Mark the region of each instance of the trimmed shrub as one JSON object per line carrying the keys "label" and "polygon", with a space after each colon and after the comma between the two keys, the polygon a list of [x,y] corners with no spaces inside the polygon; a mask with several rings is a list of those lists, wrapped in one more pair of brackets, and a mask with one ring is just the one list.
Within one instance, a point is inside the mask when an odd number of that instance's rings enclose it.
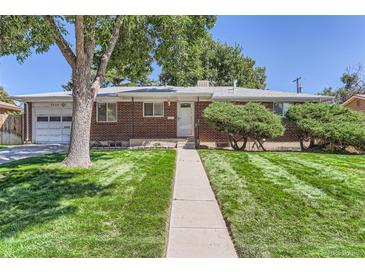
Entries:
{"label": "trimmed shrub", "polygon": [[[284,131],[284,127],[281,123],[281,117],[273,113],[264,106],[257,103],[250,103],[243,105],[239,105],[230,103],[214,102],[207,107],[203,112],[203,116],[205,120],[219,131],[227,133],[230,144],[234,150],[245,150],[248,138],[256,141],[264,151],[263,139],[268,138],[274,138],[283,135]],[[242,140],[242,146],[238,145]]]}
{"label": "trimmed shrub", "polygon": [[337,104],[332,105],[321,103],[304,103],[306,104],[295,105],[290,107],[286,115],[288,119],[294,122],[298,129],[298,136],[302,149],[306,149],[304,145],[304,141],[310,141],[310,144],[307,148],[313,148],[316,146],[322,148],[329,147],[333,149],[340,148],[344,149],[348,146],[353,146],[358,149],[365,150],[365,115],[359,112],[356,112]]}

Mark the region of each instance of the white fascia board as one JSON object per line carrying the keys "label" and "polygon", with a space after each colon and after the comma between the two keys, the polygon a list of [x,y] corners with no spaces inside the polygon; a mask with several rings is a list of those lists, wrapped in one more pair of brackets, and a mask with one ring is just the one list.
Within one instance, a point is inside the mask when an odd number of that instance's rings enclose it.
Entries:
{"label": "white fascia board", "polygon": [[71,96],[59,97],[21,97],[13,96],[12,99],[21,102],[71,102],[73,101]]}
{"label": "white fascia board", "polygon": [[223,97],[213,98],[213,101],[233,101],[252,102],[250,101],[259,102],[324,102],[333,100],[333,98],[329,97],[330,98],[322,97],[296,97],[298,98],[292,97],[260,97],[234,96],[236,97],[230,96],[221,96]]}

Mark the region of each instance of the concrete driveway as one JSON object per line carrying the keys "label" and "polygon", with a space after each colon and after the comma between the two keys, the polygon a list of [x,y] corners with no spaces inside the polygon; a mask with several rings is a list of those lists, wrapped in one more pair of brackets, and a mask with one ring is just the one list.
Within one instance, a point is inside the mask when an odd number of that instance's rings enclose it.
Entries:
{"label": "concrete driveway", "polygon": [[9,162],[30,157],[43,155],[46,154],[62,151],[67,149],[66,145],[55,144],[39,145],[35,144],[32,144],[28,145],[21,145],[13,147],[8,148],[0,149],[0,164]]}

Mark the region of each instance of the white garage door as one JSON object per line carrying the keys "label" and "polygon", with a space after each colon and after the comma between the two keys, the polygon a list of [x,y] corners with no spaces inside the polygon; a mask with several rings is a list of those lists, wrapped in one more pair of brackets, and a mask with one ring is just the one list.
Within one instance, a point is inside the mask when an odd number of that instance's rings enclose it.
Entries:
{"label": "white garage door", "polygon": [[72,110],[63,108],[40,108],[35,110],[36,117],[35,118],[35,143],[61,143],[65,144],[69,143],[70,137],[71,126],[72,118]]}

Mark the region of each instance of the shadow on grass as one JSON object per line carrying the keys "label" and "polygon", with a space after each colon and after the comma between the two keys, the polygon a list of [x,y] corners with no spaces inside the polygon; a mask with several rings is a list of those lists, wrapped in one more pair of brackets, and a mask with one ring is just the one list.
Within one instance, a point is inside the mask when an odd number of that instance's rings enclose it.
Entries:
{"label": "shadow on grass", "polygon": [[[0,238],[9,237],[31,226],[43,223],[57,218],[61,216],[75,212],[77,208],[67,203],[67,200],[74,199],[85,196],[94,196],[106,188],[94,183],[87,170],[77,169],[69,169],[58,167],[45,168],[42,164],[47,164],[60,162],[64,158],[64,154],[54,154],[46,156],[37,157],[21,160],[16,163],[10,163],[1,165],[0,172]],[[8,168],[1,172],[4,167]]]}
{"label": "shadow on grass", "polygon": [[0,171],[4,168],[13,168],[24,167],[32,165],[43,164],[49,164],[63,162],[61,161],[65,158],[66,154],[61,152],[62,153],[56,153],[48,154],[41,156],[37,156],[21,159],[14,161],[9,162],[0,164]]}

